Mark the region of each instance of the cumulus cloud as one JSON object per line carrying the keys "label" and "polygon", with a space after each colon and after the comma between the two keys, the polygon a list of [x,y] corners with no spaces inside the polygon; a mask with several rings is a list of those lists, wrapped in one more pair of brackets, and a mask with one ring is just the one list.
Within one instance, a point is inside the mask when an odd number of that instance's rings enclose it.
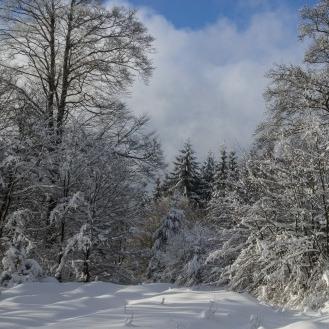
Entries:
{"label": "cumulus cloud", "polygon": [[265,12],[255,14],[243,30],[239,29],[233,21],[220,17],[217,22],[198,30],[178,29],[162,16],[146,8],[142,8],[140,12],[141,18],[156,39],[155,44],[156,52],[153,57],[155,71],[150,83],[146,86],[141,80],[135,83],[127,102],[131,109],[138,113],[148,113],[151,118],[152,127],[158,132],[167,158],[171,160],[179,148],[188,137],[202,158],[209,150],[216,152],[223,143],[235,148],[248,148],[252,140],[252,135],[258,123],[264,118],[265,104],[262,95],[267,83],[264,74],[276,63],[300,62],[302,58],[303,48],[296,38],[296,14],[285,11]]}

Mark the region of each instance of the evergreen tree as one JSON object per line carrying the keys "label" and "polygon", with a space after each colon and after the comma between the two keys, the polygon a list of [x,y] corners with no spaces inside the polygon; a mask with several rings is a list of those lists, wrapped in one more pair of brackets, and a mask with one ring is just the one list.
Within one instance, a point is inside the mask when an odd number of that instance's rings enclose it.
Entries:
{"label": "evergreen tree", "polygon": [[228,177],[228,172],[229,168],[227,152],[225,148],[223,148],[221,152],[220,159],[216,166],[215,180],[214,182],[215,188],[213,189],[217,192],[220,192],[225,195],[226,182]]}
{"label": "evergreen tree", "polygon": [[153,195],[154,202],[155,201],[159,200],[162,196],[162,192],[161,181],[159,177],[156,179],[156,183]]}
{"label": "evergreen tree", "polygon": [[206,203],[210,201],[214,186],[215,174],[215,161],[212,153],[209,153],[201,168],[201,175],[202,193],[201,198],[202,196],[202,200],[206,202]]}
{"label": "evergreen tree", "polygon": [[162,195],[166,197],[170,195],[171,193],[171,187],[172,189],[171,182],[171,178],[169,173],[166,173],[163,182],[160,187],[161,193]]}
{"label": "evergreen tree", "polygon": [[238,165],[236,153],[235,151],[231,151],[229,154],[228,161],[229,174],[235,181],[238,177]]}
{"label": "evergreen tree", "polygon": [[170,193],[179,192],[182,196],[186,198],[190,201],[195,204],[199,204],[201,191],[201,185],[199,173],[199,165],[196,159],[195,153],[190,142],[189,141],[184,144],[183,148],[179,152],[179,154],[174,162],[174,168],[168,177],[168,181],[165,181],[165,184]]}
{"label": "evergreen tree", "polygon": [[238,173],[238,166],[236,154],[233,150],[227,156],[227,152],[224,148],[221,153],[221,157],[219,162],[217,165],[217,171],[215,177],[215,185],[208,208],[208,220],[217,224],[220,230],[231,228],[235,225],[237,219],[235,215],[236,211],[236,207],[239,202],[239,188],[237,183]]}

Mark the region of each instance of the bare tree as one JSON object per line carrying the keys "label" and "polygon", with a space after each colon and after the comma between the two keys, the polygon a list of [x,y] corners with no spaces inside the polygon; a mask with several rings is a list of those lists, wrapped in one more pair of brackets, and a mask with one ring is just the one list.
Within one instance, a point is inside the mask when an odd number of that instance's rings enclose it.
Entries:
{"label": "bare tree", "polygon": [[0,65],[6,74],[1,82],[12,87],[17,97],[24,100],[33,110],[33,114],[38,116],[45,121],[51,130],[55,130],[60,142],[63,131],[63,127],[70,115],[76,115],[76,111],[94,114],[108,110],[108,106],[99,107],[100,99],[105,98],[110,94],[112,99],[120,92],[124,91],[131,82],[136,74],[148,79],[152,69],[148,55],[151,50],[152,38],[138,19],[135,11],[117,7],[107,9],[96,1],[88,0],[72,0],[68,1],[60,0],[9,0],[2,3],[0,14],[1,21],[0,38]]}

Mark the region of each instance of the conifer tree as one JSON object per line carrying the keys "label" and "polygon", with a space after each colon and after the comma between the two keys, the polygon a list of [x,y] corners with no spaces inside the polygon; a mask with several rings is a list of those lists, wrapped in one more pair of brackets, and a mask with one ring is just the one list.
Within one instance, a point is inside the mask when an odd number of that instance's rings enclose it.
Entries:
{"label": "conifer tree", "polygon": [[172,189],[171,182],[171,178],[169,173],[166,173],[164,178],[162,184],[160,184],[160,191],[162,196],[166,197],[170,195],[171,193],[171,187]]}
{"label": "conifer tree", "polygon": [[196,158],[195,153],[190,142],[187,141],[179,152],[179,153],[174,162],[174,167],[173,171],[169,174],[168,179],[164,182],[170,194],[177,192],[190,201],[194,204],[199,204],[201,191],[201,186],[199,170],[199,165]]}
{"label": "conifer tree", "polygon": [[154,201],[156,201],[160,199],[162,195],[162,192],[161,181],[159,177],[156,180],[156,185],[155,185],[153,197]]}
{"label": "conifer tree", "polygon": [[235,215],[237,203],[238,205],[239,193],[237,184],[238,170],[238,166],[236,154],[232,150],[228,156],[225,148],[221,152],[221,157],[219,163],[217,164],[217,168],[215,176],[215,184],[208,209],[208,219],[212,222],[217,223],[220,230],[224,228],[231,228],[236,221]]}
{"label": "conifer tree", "polygon": [[231,151],[229,154],[228,161],[229,174],[231,177],[232,178],[236,180],[238,177],[238,165],[236,153],[235,151]]}
{"label": "conifer tree", "polygon": [[222,194],[225,194],[226,182],[228,175],[228,169],[229,171],[228,163],[228,159],[227,152],[225,148],[223,148],[221,152],[220,159],[216,166],[215,180],[214,185],[215,183],[215,189],[216,193],[221,191]]}
{"label": "conifer tree", "polygon": [[212,192],[213,192],[215,176],[215,161],[212,153],[209,153],[207,157],[202,166],[201,171],[202,196],[202,200],[206,202],[207,204],[211,198]]}

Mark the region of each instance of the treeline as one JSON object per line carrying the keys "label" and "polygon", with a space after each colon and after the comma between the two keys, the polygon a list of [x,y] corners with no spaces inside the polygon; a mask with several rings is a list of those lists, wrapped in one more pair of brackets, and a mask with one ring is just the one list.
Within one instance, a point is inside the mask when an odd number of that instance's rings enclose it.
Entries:
{"label": "treeline", "polygon": [[206,263],[206,259],[213,248],[218,248],[222,243],[222,233],[227,229],[233,228],[233,206],[239,207],[234,202],[238,187],[241,167],[235,151],[228,151],[227,147],[223,147],[216,158],[211,152],[201,164],[200,164],[189,140],[179,152],[171,166],[171,170],[167,173],[162,181],[158,179],[153,196],[153,201],[149,209],[150,217],[145,224],[154,223],[149,233],[150,245],[152,249],[151,259],[148,265],[147,278],[155,281],[174,282],[192,285],[206,282],[203,271],[208,273],[215,281],[219,280],[219,275],[214,273],[216,267],[210,268]]}
{"label": "treeline", "polygon": [[224,146],[220,152],[219,159],[215,159],[213,154],[209,153],[205,161],[200,164],[196,156],[190,141],[187,141],[180,151],[172,165],[173,169],[169,173],[168,172],[162,182],[159,178],[156,183],[156,187],[154,197],[157,200],[163,196],[167,197],[177,193],[186,198],[193,207],[198,208],[206,208],[212,197],[214,191],[225,194],[225,190],[229,180],[238,180],[238,168],[237,157],[235,151],[228,152]]}

